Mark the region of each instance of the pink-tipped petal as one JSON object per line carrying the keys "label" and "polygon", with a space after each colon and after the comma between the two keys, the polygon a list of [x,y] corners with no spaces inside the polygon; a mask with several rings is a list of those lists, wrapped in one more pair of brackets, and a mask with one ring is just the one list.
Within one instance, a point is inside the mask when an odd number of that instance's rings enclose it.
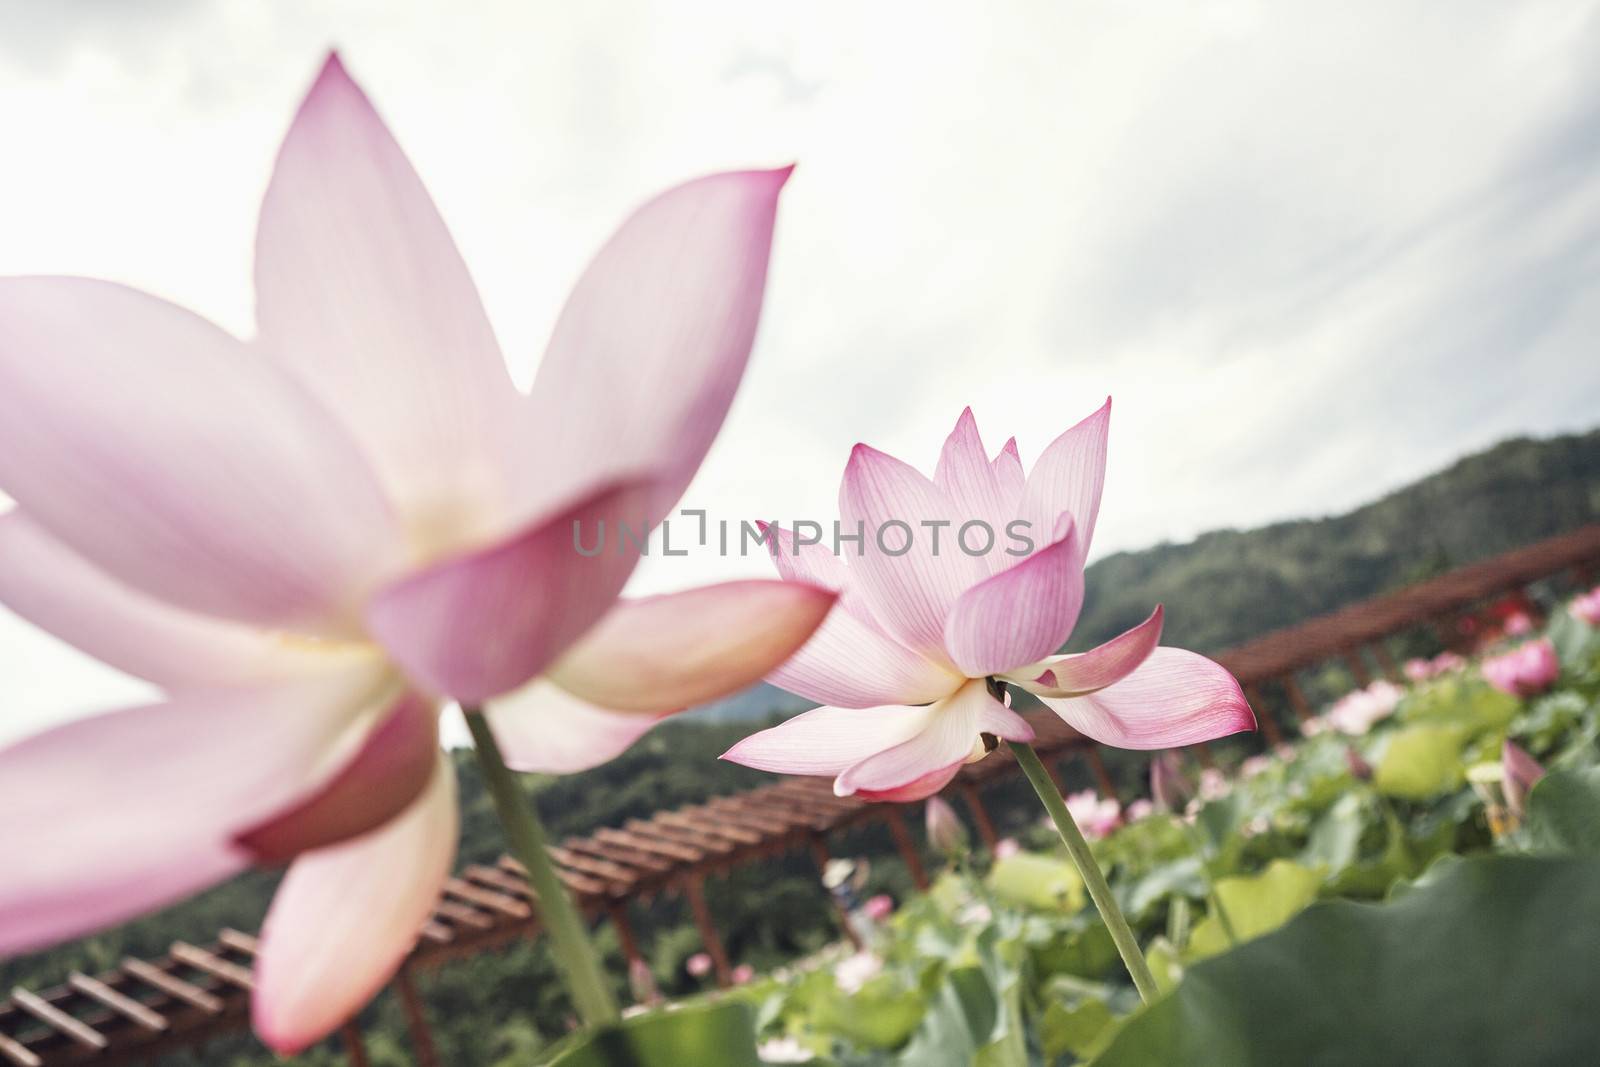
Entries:
{"label": "pink-tipped petal", "polygon": [[[909,741],[928,728],[939,705],[915,707],[892,706],[860,709],[823,707],[794,716],[778,726],[751,735],[729,749],[721,758],[760,770],[799,775],[837,775],[854,764]],[[964,758],[971,746],[971,740],[961,754]]]}
{"label": "pink-tipped petal", "polygon": [[535,523],[506,541],[429,567],[383,589],[371,600],[367,616],[371,631],[412,678],[434,691],[468,705],[512,690],[537,675],[609,609],[638,560],[638,551],[618,533],[620,522],[640,530],[652,487],[649,483],[629,482],[605,488]]}
{"label": "pink-tipped petal", "polygon": [[1103,490],[1111,403],[1109,396],[1103,406],[1062,434],[1044,450],[1028,477],[1021,504],[1022,517],[1030,522],[1036,540],[1048,537],[1058,516],[1064,512],[1072,514],[1078,530],[1079,550],[1086,556],[1090,549]]}
{"label": "pink-tipped petal", "polygon": [[678,710],[749,688],[803,646],[833,606],[837,594],[814,585],[795,582],[754,580],[729,582],[661,596],[620,601],[549,670],[551,679],[580,697],[617,711],[660,712]]}
{"label": "pink-tipped petal", "polygon": [[956,602],[945,625],[944,640],[950,658],[967,676],[978,677],[1007,672],[1057,651],[1070,635],[1082,607],[1084,592],[1082,557],[1074,528],[1069,526],[1065,536],[1021,562],[968,589]]}
{"label": "pink-tipped petal", "polygon": [[112,283],[68,278],[0,279],[0,487],[52,536],[126,584],[190,610],[286,628],[342,633],[358,622],[357,605],[367,586],[397,564],[402,543],[398,524],[368,464],[344,429],[286,373],[200,317],[146,294]]}
{"label": "pink-tipped petal", "polygon": [[291,866],[275,896],[264,925],[254,975],[253,1026],[263,1041],[280,1054],[294,1054],[322,1039],[359,1010],[388,982],[413,946],[448,877],[456,849],[458,816],[454,770],[441,752],[427,788],[410,807],[388,823],[360,837],[301,856]]}
{"label": "pink-tipped petal", "polygon": [[117,581],[57,540],[18,509],[0,517],[0,602],[28,621],[118,669],[170,689],[257,683],[323,671],[338,659],[356,660],[371,656],[370,645],[290,638],[275,632],[181,609]]}
{"label": "pink-tipped petal", "polygon": [[[934,482],[953,502],[963,522],[976,520],[988,523],[998,545],[1003,543],[1005,522],[1015,516],[1005,515],[999,480],[984,448],[972,411],[969,407],[964,409],[955,428],[946,440],[935,471]],[[984,539],[974,530],[974,547],[982,546]],[[1002,552],[995,551],[984,555],[1004,558]]]}
{"label": "pink-tipped petal", "polygon": [[1134,672],[1112,685],[1089,695],[1064,699],[1042,698],[1064,721],[1088,737],[1114,747],[1143,750],[1180,747],[1256,729],[1256,720],[1236,680],[1220,665],[1193,652],[1165,647],[1155,649]]}
{"label": "pink-tipped petal", "polygon": [[778,197],[790,171],[784,170],[721,173],[680,185],[651,200],[624,222],[580,278],[560,316],[535,381],[526,423],[534,435],[531,456],[584,456],[583,471],[546,462],[534,474],[565,492],[578,474],[616,476],[647,469],[660,477],[651,507],[652,520],[665,514],[687,486],[721,425],[749,357],[761,309]]}
{"label": "pink-tipped petal", "polygon": [[844,796],[863,790],[879,793],[901,789],[935,772],[968,758],[989,723],[1005,723],[1012,729],[1006,716],[1014,716],[989,694],[983,680],[973,680],[952,696],[929,708],[925,726],[917,734],[894,746],[880,751],[844,769],[835,780],[835,793]]}
{"label": "pink-tipped petal", "polygon": [[249,856],[232,845],[234,834],[297,802],[346,761],[375,702],[394,690],[379,661],[361,669],[335,672],[328,678],[249,690],[190,690],[164,703],[79,720],[26,739],[0,752],[0,774],[9,798],[0,811],[0,840],[19,861],[0,865],[0,955],[17,954],[50,945],[170,904],[243,868]]}
{"label": "pink-tipped petal", "polygon": [[255,267],[260,348],[290,369],[351,428],[418,537],[434,551],[451,550],[503,528],[512,450],[509,434],[520,403],[476,289],[443,221],[416,173],[360,88],[350,78],[336,57],[330,58],[307,96],[285,138],[261,209]]}
{"label": "pink-tipped petal", "polygon": [[567,775],[599,766],[620,755],[640,737],[673,712],[650,713],[628,712],[605,708],[577,696],[548,679],[539,679],[490,702],[486,714],[508,766],[518,771]]}
{"label": "pink-tipped petal", "polygon": [[909,465],[863,444],[853,450],[841,487],[840,506],[845,533],[865,532],[859,552],[847,561],[874,616],[889,633],[915,651],[941,663],[947,660],[943,639],[946,617],[961,594],[990,575],[984,559],[964,552],[958,544],[959,528],[967,519],[943,490]]}
{"label": "pink-tipped petal", "polygon": [[1005,679],[1040,697],[1064,698],[1084,695],[1112,685],[1137,669],[1158,646],[1163,623],[1163,608],[1159,605],[1145,621],[1087,652],[1050,658],[1004,675]]}
{"label": "pink-tipped petal", "polygon": [[1000,498],[1002,514],[1013,517],[1019,514],[1026,479],[1015,438],[1011,437],[992,462]]}
{"label": "pink-tipped petal", "polygon": [[438,712],[432,704],[416,694],[405,691],[339,772],[314,792],[261,823],[241,831],[234,840],[260,864],[281,863],[299,854],[361,835],[385,823],[409,806],[429,783],[438,757]]}
{"label": "pink-tipped petal", "polygon": [[893,803],[908,803],[926,799],[937,794],[956,777],[965,763],[961,760],[930,772],[902,786],[885,790],[857,789],[853,795],[867,801]]}

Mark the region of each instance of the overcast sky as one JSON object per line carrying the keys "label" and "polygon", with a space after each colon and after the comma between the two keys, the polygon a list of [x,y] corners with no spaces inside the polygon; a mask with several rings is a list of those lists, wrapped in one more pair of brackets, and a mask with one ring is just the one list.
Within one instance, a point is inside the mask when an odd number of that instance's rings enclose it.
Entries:
{"label": "overcast sky", "polygon": [[[685,503],[725,517],[834,518],[837,482],[851,445],[862,439],[928,469],[962,406],[971,403],[992,449],[1016,433],[1028,464],[1055,433],[1115,395],[1109,479],[1096,554],[1227,527],[1343,510],[1505,436],[1590,427],[1600,406],[1600,3],[1565,0],[1305,4],[1289,2],[928,4],[473,3],[0,0],[0,274],[55,272],[118,278],[193,307],[242,335],[252,332],[249,268],[256,209],[280,135],[328,47],[337,45],[411,155],[462,245],[515,371],[526,382],[565,292],[593,250],[631,207],[664,186],[712,169],[800,162],[784,198],[762,337],[730,420]],[[144,692],[0,611],[0,739]],[[765,561],[697,557],[648,564],[634,584],[645,591],[767,570]]]}

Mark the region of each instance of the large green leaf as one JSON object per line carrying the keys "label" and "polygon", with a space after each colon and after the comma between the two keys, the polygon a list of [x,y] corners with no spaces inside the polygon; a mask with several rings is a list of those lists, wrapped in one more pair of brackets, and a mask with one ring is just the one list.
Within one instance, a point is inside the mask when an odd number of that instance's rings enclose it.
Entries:
{"label": "large green leaf", "polygon": [[1070,860],[1028,852],[1021,852],[996,862],[988,876],[988,883],[995,896],[1004,902],[1028,908],[1073,913],[1082,908],[1086,898],[1082,881]]}
{"label": "large green leaf", "polygon": [[[1319,872],[1286,860],[1276,860],[1263,872],[1255,876],[1219,879],[1214,890],[1227,913],[1235,936],[1242,942],[1276,929],[1306,907],[1316,898],[1321,881]],[[1187,960],[1201,959],[1228,950],[1230,942],[1222,923],[1215,915],[1209,915],[1194,927],[1185,954]]]}
{"label": "large green leaf", "polygon": [[1289,1064],[1448,1067],[1470,1064],[1563,1065],[1595,1063],[1600,1034],[1600,859],[1482,856],[1458,861],[1387,905],[1326,901],[1307,910],[1281,930],[1192,968],[1177,991],[1132,1018],[1096,1063],[1097,1067],[1144,1067],[1151,1064],[1182,1064],[1186,1067],[1278,1067]]}
{"label": "large green leaf", "polygon": [[1581,769],[1552,771],[1538,782],[1530,794],[1526,830],[1530,845],[1537,851],[1553,853],[1600,854],[1600,766]]}
{"label": "large green leaf", "polygon": [[759,1067],[752,1007],[743,1001],[728,1000],[635,1017],[616,1026],[581,1036],[546,1062],[548,1067],[719,1067]]}
{"label": "large green leaf", "polygon": [[1459,788],[1464,780],[1464,770],[1460,755],[1465,733],[1460,727],[1430,723],[1403,728],[1391,737],[1375,770],[1374,785],[1379,791],[1388,795],[1410,799],[1427,799]]}

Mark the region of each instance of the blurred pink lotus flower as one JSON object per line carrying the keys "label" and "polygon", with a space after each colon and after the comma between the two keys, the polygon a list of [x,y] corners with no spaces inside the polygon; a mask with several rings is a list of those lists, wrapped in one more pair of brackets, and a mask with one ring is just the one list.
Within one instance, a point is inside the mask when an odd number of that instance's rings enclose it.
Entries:
{"label": "blurred pink lotus flower", "polygon": [[730,978],[734,985],[742,985],[750,983],[755,977],[755,970],[751,964],[741,964],[733,968]]}
{"label": "blurred pink lotus flower", "polygon": [[997,842],[994,851],[994,859],[1001,860],[1012,857],[1021,853],[1022,849],[1019,842],[1014,838],[1006,837]]}
{"label": "blurred pink lotus flower", "polygon": [[1405,693],[1404,689],[1385,680],[1379,680],[1364,688],[1355,690],[1336,701],[1322,716],[1306,722],[1302,729],[1307,736],[1313,736],[1324,729],[1330,728],[1348,736],[1360,736],[1368,733],[1375,724],[1392,715]]}
{"label": "blurred pink lotus flower", "polygon": [[895,911],[894,899],[885,894],[878,894],[865,901],[863,905],[863,910],[868,918],[875,922],[883,922]]}
{"label": "blurred pink lotus flower", "polygon": [[1534,621],[1530,615],[1522,611],[1515,611],[1506,617],[1503,627],[1504,633],[1509,636],[1524,636],[1532,632],[1535,627]]}
{"label": "blurred pink lotus flower", "polygon": [[1155,812],[1156,808],[1152,801],[1147,798],[1139,798],[1128,805],[1125,814],[1126,822],[1136,822],[1142,820]]}
{"label": "blurred pink lotus flower", "polygon": [[657,522],[685,488],[721,423],[747,360],[759,313],[782,171],[717,174],[667,191],[634,214],[602,249],[569,297],[530,395],[514,387],[471,278],[423,185],[362,92],[331,56],[286,135],[262,209],[256,247],[257,338],[241,342],[193,313],[124,286],[82,278],[0,279],[0,486],[19,506],[0,518],[0,602],[84,651],[166,690],[165,700],[64,725],[0,751],[0,775],[12,799],[0,814],[0,840],[25,859],[0,868],[0,957],[38,948],[173,902],[254,862],[292,862],[266,920],[255,977],[254,1026],[275,1050],[294,1053],[327,1034],[383,986],[412,944],[453,863],[457,822],[455,782],[436,741],[440,703],[482,704],[515,767],[567,773],[610,759],[667,713],[752,684],[803,642],[829,608],[832,592],[784,582],[738,582],[645,600],[617,601],[636,557],[575,552],[574,523]]}
{"label": "blurred pink lotus flower", "polygon": [[1546,770],[1531,754],[1508,738],[1502,745],[1502,770],[1501,785],[1507,808],[1514,820],[1520,822],[1526,814],[1526,803],[1529,792],[1546,775]]}
{"label": "blurred pink lotus flower", "polygon": [[1122,805],[1114,798],[1101,798],[1092,788],[1068,795],[1065,799],[1069,812],[1086,837],[1092,840],[1105,836],[1121,825]]}
{"label": "blurred pink lotus flower", "polygon": [[1553,643],[1546,637],[1523,644],[1507,652],[1487,658],[1482,662],[1481,669],[1485,680],[1493,687],[1514,696],[1527,697],[1543,692],[1555,682],[1561,670]]}
{"label": "blurred pink lotus flower", "polygon": [[698,978],[702,978],[710,974],[713,968],[713,961],[709,954],[702,952],[691,955],[686,961],[685,966],[689,975]]}
{"label": "blurred pink lotus flower", "polygon": [[925,812],[926,831],[929,842],[936,851],[947,856],[955,856],[966,850],[968,837],[964,825],[949,804],[939,797],[932,797],[927,800]]}
{"label": "blurred pink lotus flower", "polygon": [[884,964],[882,959],[872,953],[863,951],[847,957],[836,965],[833,972],[836,985],[842,991],[848,994],[855,994],[871,979],[881,973]]}
{"label": "blurred pink lotus flower", "polygon": [[1227,796],[1232,790],[1232,785],[1225,774],[1217,767],[1207,767],[1202,769],[1198,782],[1198,793],[1199,799],[1207,801]]}
{"label": "blurred pink lotus flower", "polygon": [[1251,779],[1269,770],[1274,764],[1274,758],[1272,754],[1263,753],[1246,758],[1240,765],[1240,775],[1245,779]]}
{"label": "blurred pink lotus flower", "polygon": [[1569,606],[1568,610],[1571,615],[1591,626],[1600,627],[1600,586],[1574,599]]}
{"label": "blurred pink lotus flower", "polygon": [[[930,796],[988,750],[984,737],[1031,741],[1029,724],[989,692],[991,677],[1015,684],[1040,698],[1073,728],[1098,741],[1123,748],[1152,749],[1186,745],[1255,727],[1255,719],[1235,679],[1217,663],[1191,652],[1158,646],[1163,611],[1085,654],[1054,655],[1072,633],[1084,596],[1083,565],[1092,538],[1103,486],[1111,401],[1052,442],[1026,477],[1013,438],[991,460],[968,408],[946,441],[933,478],[865,444],[854,447],[839,495],[844,529],[866,531],[848,565],[828,547],[773,528],[774,561],[783,577],[820,583],[840,592],[840,604],[809,643],[767,680],[824,705],[738,743],[723,758],[753,767],[785,773],[832,776],[837,794],[903,801]],[[983,537],[984,527],[1000,539],[1019,520],[1034,539],[1026,558],[1013,556]],[[916,531],[905,550],[880,534],[895,523]]]}
{"label": "blurred pink lotus flower", "polygon": [[1429,659],[1418,658],[1407,661],[1403,668],[1406,678],[1413,682],[1426,681],[1463,668],[1467,661],[1457,653],[1445,651]]}

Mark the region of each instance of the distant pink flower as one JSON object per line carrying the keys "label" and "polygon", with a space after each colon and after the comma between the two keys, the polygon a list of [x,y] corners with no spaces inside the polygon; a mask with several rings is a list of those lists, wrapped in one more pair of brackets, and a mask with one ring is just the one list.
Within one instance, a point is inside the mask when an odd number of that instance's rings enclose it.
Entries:
{"label": "distant pink flower", "polygon": [[1530,615],[1522,611],[1516,611],[1507,616],[1503,625],[1504,633],[1509,636],[1523,636],[1532,632],[1535,627],[1534,621]]}
{"label": "distant pink flower", "polygon": [[1546,637],[1526,643],[1499,655],[1486,658],[1481,665],[1483,676],[1493,687],[1514,696],[1527,697],[1543,692],[1555,682],[1560,672],[1560,665],[1552,642]]}
{"label": "distant pink flower", "polygon": [[1569,611],[1572,616],[1591,626],[1600,627],[1600,586],[1574,599],[1569,606]]}
{"label": "distant pink flower", "polygon": [[685,962],[686,971],[693,977],[702,978],[710,974],[713,968],[713,961],[709,954],[701,952],[691,955]]}
{"label": "distant pink flower", "polygon": [[1087,838],[1094,839],[1107,835],[1121,824],[1122,805],[1114,798],[1101,798],[1094,790],[1090,789],[1069,795],[1066,799],[1068,809],[1074,820]]}
{"label": "distant pink flower", "polygon": [[808,637],[834,596],[798,583],[737,583],[618,603],[636,554],[576,552],[573,525],[659,522],[692,477],[732,401],[757,326],[777,199],[788,171],[717,174],[667,191],[630,217],[580,278],[556,326],[531,395],[515,389],[471,278],[423,185],[362,92],[331,57],[287,132],[262,209],[255,255],[257,336],[248,343],[159,298],[110,282],[48,276],[0,279],[0,486],[19,506],[0,518],[0,602],[81,649],[166,690],[159,702],[65,725],[0,751],[0,840],[27,860],[0,865],[0,957],[71,938],[180,899],[253,863],[291,863],[266,920],[255,974],[254,1027],[276,1051],[295,1053],[330,1032],[383,985],[410,948],[452,866],[458,828],[454,776],[438,750],[437,713],[447,700],[485,706],[509,758],[520,768],[568,772],[610,759],[667,713],[753,683]]}
{"label": "distant pink flower", "polygon": [[1226,776],[1220,769],[1213,767],[1207,767],[1202,770],[1199,779],[1199,798],[1207,801],[1227,796],[1232,790],[1232,785]]}
{"label": "distant pink flower", "polygon": [[1513,818],[1520,821],[1526,813],[1526,803],[1529,792],[1546,775],[1546,770],[1530,753],[1507,738],[1502,747],[1502,773],[1501,784],[1507,807]]}
{"label": "distant pink flower", "polygon": [[1362,689],[1357,689],[1343,697],[1325,712],[1322,718],[1327,726],[1349,736],[1365,735],[1375,724],[1391,715],[1405,694],[1405,690],[1385,680],[1379,680]]}
{"label": "distant pink flower", "polygon": [[999,840],[994,849],[994,857],[998,860],[1006,859],[1019,854],[1022,850],[1018,840],[1009,837]]}
{"label": "distant pink flower", "polygon": [[1433,679],[1458,670],[1466,666],[1467,661],[1455,652],[1445,651],[1429,659],[1414,659],[1407,661],[1404,667],[1405,676],[1414,683]]}
{"label": "distant pink flower", "polygon": [[1155,811],[1155,806],[1149,798],[1139,798],[1129,804],[1126,810],[1126,820],[1131,823],[1144,819]]}
{"label": "distant pink flower", "polygon": [[1272,768],[1275,761],[1273,756],[1264,753],[1249,757],[1242,761],[1240,768],[1241,777],[1248,779],[1256,777]]}
{"label": "distant pink flower", "polygon": [[879,974],[883,968],[883,959],[869,952],[859,952],[843,959],[835,966],[833,971],[835,982],[839,989],[848,994],[855,994],[871,979]]}
{"label": "distant pink flower", "polygon": [[948,856],[965,851],[968,839],[966,829],[952,807],[939,797],[928,798],[925,813],[926,831],[929,842],[936,851]]}
{"label": "distant pink flower", "polygon": [[732,983],[737,986],[747,984],[755,978],[755,970],[751,964],[741,964],[733,968],[730,976]]}
{"label": "distant pink flower", "polygon": [[[786,773],[832,776],[837,794],[902,801],[931,796],[986,750],[983,735],[1026,742],[1034,736],[1027,722],[989,694],[987,678],[1009,681],[1036,695],[1079,732],[1106,744],[1138,750],[1181,746],[1254,728],[1256,722],[1237,682],[1222,666],[1191,652],[1157,647],[1163,617],[1159,605],[1145,622],[1085,654],[1054,655],[1071,634],[1084,599],[1083,564],[1094,530],[1103,485],[1110,401],[1055,440],[1026,477],[1013,440],[990,459],[969,408],[946,441],[934,478],[863,444],[853,450],[841,488],[842,529],[864,533],[859,543],[839,545],[850,554],[848,564],[827,546],[774,528],[775,564],[786,578],[814,581],[840,591],[840,606],[807,645],[767,680],[826,705],[740,742],[723,757],[749,766]],[[1019,529],[1030,535],[1028,549],[1009,534]]]}
{"label": "distant pink flower", "polygon": [[868,918],[875,922],[883,922],[895,911],[894,899],[885,894],[877,894],[864,902],[863,909]]}

